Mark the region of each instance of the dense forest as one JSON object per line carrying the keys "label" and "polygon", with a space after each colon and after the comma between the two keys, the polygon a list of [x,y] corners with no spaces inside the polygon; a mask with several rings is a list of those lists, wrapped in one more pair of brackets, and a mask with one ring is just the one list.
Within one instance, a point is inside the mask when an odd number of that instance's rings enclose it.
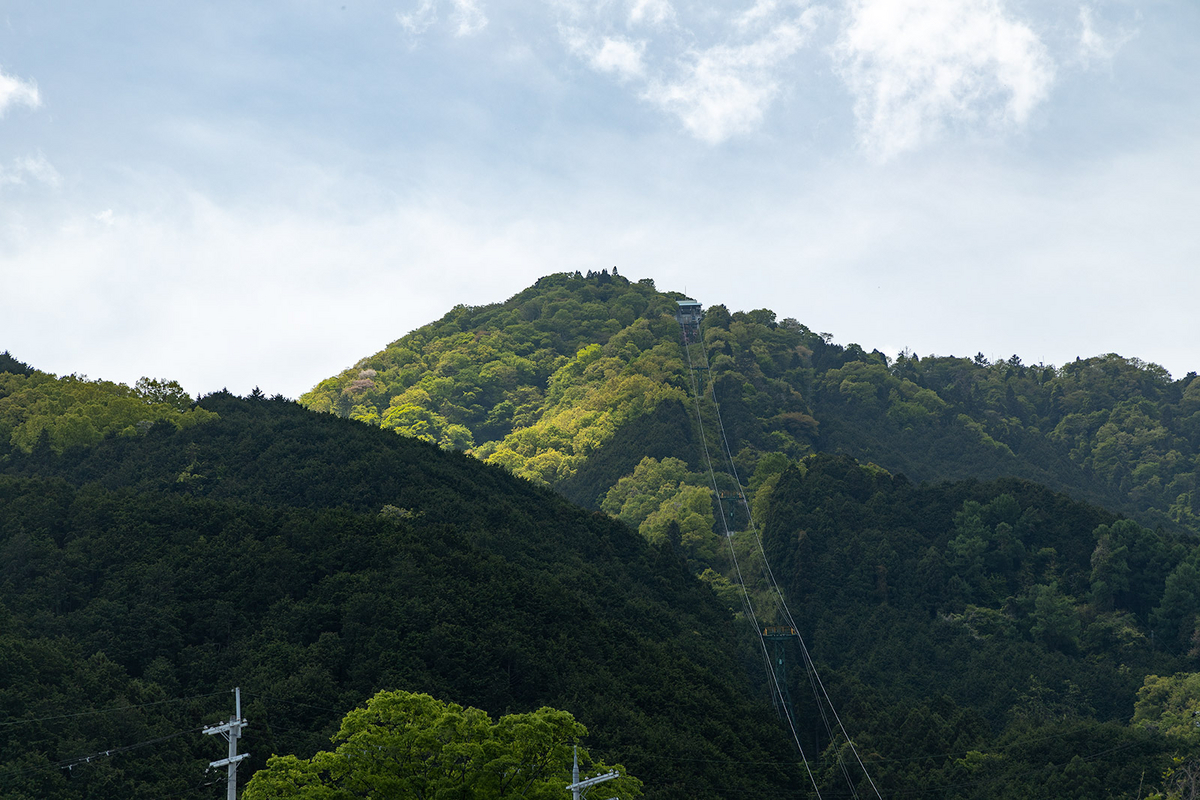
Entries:
{"label": "dense forest", "polygon": [[[701,327],[707,363],[742,475],[751,476],[764,456],[779,454],[793,460],[814,452],[844,453],[916,480],[1024,477],[1164,529],[1200,533],[1200,386],[1194,372],[1175,381],[1159,366],[1110,353],[1059,366],[1025,365],[1017,355],[1002,361],[905,353],[895,360],[855,344],[837,345],[831,336],[765,309],[732,313],[719,303],[708,308]],[[584,506],[600,508],[611,488],[646,458],[679,458],[698,470],[696,433],[688,424],[688,370],[673,313],[682,294],[657,291],[649,279],[635,282],[606,272],[550,275],[501,304],[460,307],[321,383],[301,398],[302,404],[466,451],[524,477],[552,486]]]}
{"label": "dense forest", "polygon": [[[213,394],[194,401],[173,381],[144,378],[134,386],[44,373],[0,353],[0,794],[19,798],[210,797],[224,777],[204,770],[222,747],[199,729],[229,715],[232,685],[245,696],[248,798],[335,797],[446,789],[464,797],[557,796],[564,782],[566,744],[581,742],[587,766],[628,769],[625,797],[932,796],[948,798],[1181,797],[1200,788],[1200,557],[1196,481],[1200,458],[1200,382],[1115,353],[1056,366],[903,353],[896,361],[762,310],[734,312],[713,304],[685,347],[673,314],[681,296],[612,272],[551,275],[502,304],[457,308],[291,402],[281,396]],[[808,646],[785,645],[796,740],[772,705],[765,649],[749,621],[796,626]],[[363,752],[406,752],[421,740],[426,761],[364,762]],[[867,772],[849,757],[845,724]]]}
{"label": "dense forest", "polygon": [[[777,482],[764,532],[764,549],[816,660],[837,677],[846,711],[856,720],[858,745],[877,756],[873,777],[886,797],[919,791],[954,797],[1142,797],[1172,765],[1172,756],[1195,755],[1195,727],[1180,731],[1177,719],[1200,702],[1192,673],[1199,657],[1200,550],[1194,538],[1158,533],[1025,481],[1011,479],[919,485],[843,456],[819,455],[787,469]],[[815,749],[827,741],[802,673],[791,691]]]}
{"label": "dense forest", "polygon": [[[242,746],[253,755],[246,776],[274,753],[307,757],[328,748],[343,716],[383,688],[422,692],[499,716],[551,707],[571,713],[589,732],[586,742],[595,758],[624,765],[645,783],[645,797],[715,797],[785,793],[797,778],[797,764],[764,696],[748,680],[745,646],[720,602],[669,547],[654,547],[618,521],[574,507],[556,494],[458,453],[347,420],[310,412],[286,400],[216,394],[199,401],[204,424],[154,423],[133,436],[116,431],[90,446],[12,448],[0,468],[0,687],[0,795],[16,798],[213,797],[204,768],[223,748],[198,728],[230,714],[229,688],[240,685],[250,726]],[[86,761],[76,759],[116,749],[120,752]]]}

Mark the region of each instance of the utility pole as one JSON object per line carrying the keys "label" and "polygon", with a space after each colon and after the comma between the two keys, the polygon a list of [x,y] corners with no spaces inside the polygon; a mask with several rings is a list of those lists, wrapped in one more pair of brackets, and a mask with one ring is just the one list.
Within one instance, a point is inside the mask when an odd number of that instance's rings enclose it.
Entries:
{"label": "utility pole", "polygon": [[247,724],[241,715],[240,686],[234,689],[235,699],[235,714],[228,722],[206,728],[202,731],[206,735],[221,734],[229,741],[228,758],[210,762],[210,768],[227,767],[228,772],[227,789],[227,800],[237,800],[237,779],[236,772],[238,763],[242,760],[249,757],[249,753],[237,754],[237,741]]}
{"label": "utility pole", "polygon": [[581,800],[583,790],[603,782],[619,777],[619,773],[615,770],[608,773],[580,781],[579,777],[578,748],[576,745],[574,751],[574,759],[572,775],[572,784],[567,787],[572,793],[573,800]]}

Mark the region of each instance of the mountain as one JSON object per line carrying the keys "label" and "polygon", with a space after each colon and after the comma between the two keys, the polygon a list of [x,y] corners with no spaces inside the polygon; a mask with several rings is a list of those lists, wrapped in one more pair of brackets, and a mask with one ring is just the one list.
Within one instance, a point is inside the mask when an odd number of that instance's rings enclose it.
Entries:
{"label": "mountain", "polygon": [[[1055,367],[973,358],[903,355],[894,361],[762,309],[735,313],[713,304],[693,331],[675,321],[680,295],[605,273],[551,275],[502,304],[457,309],[320,384],[300,399],[304,405],[462,451],[623,520],[652,543],[676,546],[736,617],[757,607],[760,623],[794,625],[811,645],[812,663],[793,647],[788,686],[799,719],[798,744],[818,758],[813,779],[825,795],[838,796],[849,779],[860,794],[932,793],[947,797],[1135,797],[1153,783],[1169,790],[1200,769],[1179,767],[1200,743],[1184,720],[1200,699],[1194,670],[1200,655],[1200,579],[1196,480],[1200,459],[1200,385],[1194,372],[1176,381],[1158,366],[1112,353]],[[878,786],[838,758],[847,752],[811,666],[821,667]],[[793,613],[772,601],[776,581]],[[740,554],[740,567],[724,553],[725,542]]]}
{"label": "mountain", "polygon": [[[574,507],[558,495],[459,453],[275,399],[216,394],[181,413],[203,417],[196,425],[160,420],[56,451],[43,435],[40,446],[10,448],[0,465],[0,708],[0,794],[12,798],[209,797],[204,768],[225,746],[198,730],[230,712],[229,689],[240,685],[249,728],[243,742],[255,770],[273,753],[311,754],[327,747],[342,715],[383,688],[422,691],[499,715],[551,706],[569,711],[588,728],[592,754],[625,765],[646,784],[646,797],[721,797],[784,793],[800,778],[792,749],[746,667],[753,657],[722,604],[669,547],[654,547],[618,521]],[[73,389],[78,380],[35,374],[28,378]],[[88,391],[129,397],[120,385],[100,385]]]}
{"label": "mountain", "polygon": [[180,428],[204,422],[211,418],[211,412],[193,407],[192,400],[176,381],[141,378],[133,388],[109,381],[88,379],[79,375],[59,377],[41,372],[5,353],[0,353],[0,459],[13,450],[28,453],[38,448],[61,453],[65,448],[86,446],[98,442],[107,435],[136,436],[159,422]]}
{"label": "mountain", "polygon": [[[0,709],[0,793],[15,797],[203,797],[213,792],[203,766],[222,752],[199,728],[229,713],[228,688],[242,687],[253,769],[274,752],[306,757],[326,748],[341,716],[382,689],[415,690],[501,716],[553,705],[587,725],[594,756],[625,765],[653,797],[822,796],[931,794],[949,798],[1185,796],[1200,776],[1193,712],[1200,699],[1200,550],[1193,535],[1199,384],[1116,354],[1051,368],[943,357],[887,359],[763,310],[733,313],[715,304],[684,342],[673,312],[684,298],[614,274],[553,275],[501,305],[457,309],[317,387],[301,401],[218,393],[194,402],[172,381],[143,379],[135,386],[42,374],[5,353],[0,373]],[[795,711],[795,743],[767,701],[768,670],[779,676]],[[760,641],[746,618],[798,631],[805,640]],[[864,773],[844,739],[853,735]]]}
{"label": "mountain", "polygon": [[[1054,367],[1024,364],[1017,356],[990,364],[981,354],[971,358],[904,354],[894,361],[854,344],[844,346],[768,309],[732,313],[718,303],[706,309],[695,366],[707,367],[741,478],[757,487],[780,469],[776,454],[792,460],[817,452],[843,453],[919,481],[1022,477],[1168,530],[1200,533],[1200,385],[1194,372],[1175,381],[1159,366],[1110,353]],[[467,452],[558,491],[582,505],[599,509],[618,480],[632,474],[643,458],[676,458],[698,471],[698,435],[690,418],[690,379],[674,308],[684,294],[657,291],[649,279],[633,282],[613,272],[550,275],[501,304],[457,308],[316,386],[301,398],[302,404]],[[623,518],[638,527],[644,520],[627,513]]]}

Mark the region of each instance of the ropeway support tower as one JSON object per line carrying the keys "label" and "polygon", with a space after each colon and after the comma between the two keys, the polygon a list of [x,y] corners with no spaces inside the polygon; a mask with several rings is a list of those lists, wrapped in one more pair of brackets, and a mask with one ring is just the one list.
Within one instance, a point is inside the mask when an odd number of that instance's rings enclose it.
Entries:
{"label": "ropeway support tower", "polygon": [[766,626],[763,631],[763,638],[772,644],[771,662],[778,691],[772,694],[772,699],[781,717],[785,717],[793,729],[796,729],[795,713],[788,687],[786,651],[786,644],[797,635],[796,629],[790,626]]}

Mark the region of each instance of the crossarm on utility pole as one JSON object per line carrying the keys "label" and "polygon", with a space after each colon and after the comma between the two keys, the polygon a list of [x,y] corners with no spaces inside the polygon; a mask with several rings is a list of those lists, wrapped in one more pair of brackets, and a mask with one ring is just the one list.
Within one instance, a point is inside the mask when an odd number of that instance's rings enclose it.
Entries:
{"label": "crossarm on utility pole", "polygon": [[612,772],[586,779],[570,785],[566,788],[573,791],[585,789],[603,782],[619,777],[619,773],[613,770]]}

